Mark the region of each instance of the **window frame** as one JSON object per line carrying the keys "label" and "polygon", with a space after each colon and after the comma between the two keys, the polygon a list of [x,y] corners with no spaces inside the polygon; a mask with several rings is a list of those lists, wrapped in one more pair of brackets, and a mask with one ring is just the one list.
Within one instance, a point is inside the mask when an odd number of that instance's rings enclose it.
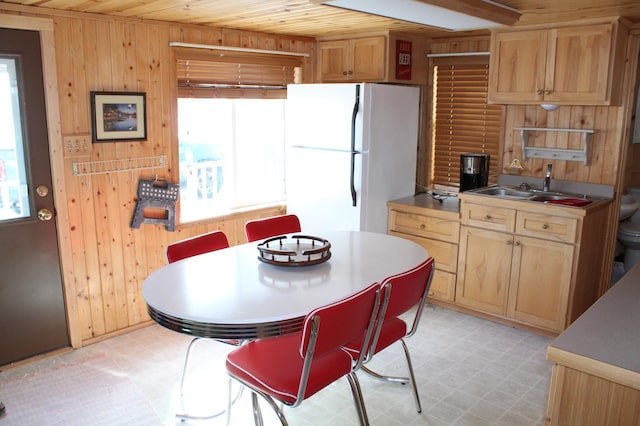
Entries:
{"label": "window frame", "polygon": [[[224,49],[206,48],[177,46],[172,49],[173,77],[173,97],[172,132],[174,143],[172,143],[172,175],[180,184],[180,172],[178,114],[178,98],[273,99],[286,99],[286,84],[300,83],[305,55],[293,51],[290,55],[286,54],[263,53],[255,51],[246,52],[241,49],[237,51]],[[224,66],[235,61],[246,69],[254,66],[253,70],[266,64],[272,70],[276,66],[282,66],[284,78],[277,81],[234,81],[225,80],[220,82],[199,80],[200,85],[184,81],[184,72],[178,70],[178,62],[192,57],[198,61],[209,60],[213,62],[219,61]],[[176,225],[191,225],[212,220],[219,221],[231,216],[249,211],[257,211],[286,205],[281,200],[243,208],[229,209],[222,213],[195,220],[183,221],[180,213],[182,205],[179,198],[176,207]]]}
{"label": "window frame", "polygon": [[[489,55],[467,54],[455,54],[429,58],[429,69],[430,77],[429,81],[428,102],[429,107],[425,117],[429,124],[428,141],[428,157],[427,186],[431,188],[443,189],[455,192],[459,191],[459,164],[460,160],[459,154],[468,152],[487,153],[491,155],[490,166],[489,184],[496,183],[500,165],[502,161],[502,152],[504,144],[504,136],[502,130],[504,123],[504,106],[488,103],[488,89]],[[454,176],[445,182],[443,178],[443,171],[441,165],[438,173],[436,166],[437,159],[436,134],[438,130],[435,116],[437,112],[435,101],[437,87],[436,80],[436,67],[441,66],[453,66],[481,65],[485,70],[486,77],[485,84],[486,90],[484,94],[486,105],[493,110],[492,115],[498,114],[498,118],[493,121],[495,144],[491,145],[489,149],[482,150],[478,142],[478,149],[473,148],[468,150],[456,148],[454,156],[449,158],[449,171],[454,172]],[[477,144],[472,141],[472,145]]]}

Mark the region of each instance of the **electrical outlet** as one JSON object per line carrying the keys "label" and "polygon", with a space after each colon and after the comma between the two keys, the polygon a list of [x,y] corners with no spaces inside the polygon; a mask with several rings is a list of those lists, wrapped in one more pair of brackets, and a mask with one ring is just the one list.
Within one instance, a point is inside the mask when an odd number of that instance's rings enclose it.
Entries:
{"label": "electrical outlet", "polygon": [[90,135],[69,135],[63,137],[64,157],[66,158],[70,158],[86,156],[91,156],[91,142]]}

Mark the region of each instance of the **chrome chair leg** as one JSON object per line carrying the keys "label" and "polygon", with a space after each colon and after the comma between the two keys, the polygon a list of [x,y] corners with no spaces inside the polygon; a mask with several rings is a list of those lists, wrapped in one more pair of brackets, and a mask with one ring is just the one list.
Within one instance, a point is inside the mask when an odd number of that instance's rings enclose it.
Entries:
{"label": "chrome chair leg", "polygon": [[263,426],[263,420],[260,408],[258,399],[257,398],[257,394],[254,392],[252,392],[252,404],[253,414],[255,426]]}
{"label": "chrome chair leg", "polygon": [[366,410],[366,408],[362,394],[360,385],[357,376],[354,371],[354,373],[348,374],[346,377],[349,383],[355,403],[357,412],[360,422],[361,426],[369,426],[368,416]]}
{"label": "chrome chair leg", "polygon": [[405,355],[410,377],[386,376],[376,372],[363,365],[361,369],[373,377],[377,379],[389,382],[404,384],[411,383],[418,414],[422,412],[422,409],[418,391],[413,368],[409,351],[404,339],[400,339]]}
{"label": "chrome chair leg", "polygon": [[[257,397],[258,395],[262,396],[265,401],[269,404],[278,417],[280,421],[282,426],[288,426],[288,422],[281,408],[275,401],[272,397],[267,394],[260,392],[252,390],[252,402],[254,405],[254,419],[256,426],[262,426],[262,418]],[[258,413],[260,423],[257,423],[256,412]]]}
{"label": "chrome chair leg", "polygon": [[404,351],[406,358],[410,376],[410,380],[412,385],[414,396],[418,414],[422,412],[422,409],[416,382],[410,354],[407,346],[403,339],[400,340]]}

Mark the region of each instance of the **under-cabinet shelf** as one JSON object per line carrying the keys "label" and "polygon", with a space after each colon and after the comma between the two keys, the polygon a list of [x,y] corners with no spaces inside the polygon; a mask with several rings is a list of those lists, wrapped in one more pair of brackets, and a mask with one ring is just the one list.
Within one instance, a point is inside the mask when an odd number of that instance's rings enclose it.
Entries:
{"label": "under-cabinet shelf", "polygon": [[[518,127],[513,130],[519,130],[521,135],[523,156],[523,160],[530,158],[537,158],[572,161],[580,161],[587,165],[589,161],[589,156],[591,137],[595,131],[590,129],[549,128],[523,127]],[[533,131],[540,132],[558,132],[583,133],[583,149],[579,150],[572,149],[552,148],[540,148],[528,146],[529,132]]]}

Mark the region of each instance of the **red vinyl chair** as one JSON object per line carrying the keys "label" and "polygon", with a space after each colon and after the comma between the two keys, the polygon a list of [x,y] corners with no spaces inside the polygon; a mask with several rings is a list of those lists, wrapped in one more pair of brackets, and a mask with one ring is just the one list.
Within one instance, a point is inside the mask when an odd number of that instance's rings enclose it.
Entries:
{"label": "red vinyl chair", "polygon": [[248,221],[245,225],[245,232],[248,243],[249,242],[266,239],[270,237],[282,235],[290,233],[301,232],[301,227],[300,222],[297,216],[292,214],[285,215],[278,216]]}
{"label": "red vinyl chair", "polygon": [[168,245],[166,252],[166,256],[169,263],[193,256],[229,247],[228,239],[223,231],[215,231],[187,239]]}
{"label": "red vinyl chair", "polygon": [[[419,324],[427,295],[432,281],[434,270],[434,259],[430,257],[418,266],[406,272],[389,277],[380,284],[385,294],[385,305],[381,310],[383,314],[383,321],[379,323],[361,369],[376,378],[387,381],[406,384],[411,382],[418,413],[422,412],[421,404],[409,351],[404,339],[415,334]],[[366,363],[375,355],[399,340],[405,353],[409,373],[409,377],[397,377],[381,375],[366,367]],[[360,341],[350,344],[346,347],[353,355],[354,359],[361,359],[361,349]],[[410,330],[406,321],[399,317],[416,307],[415,314]]]}
{"label": "red vinyl chair", "polygon": [[[256,340],[240,347],[228,354],[226,364],[229,375],[252,390],[254,409],[254,419],[257,424],[263,424],[256,395],[262,396],[275,411],[283,426],[288,424],[284,414],[277,401],[293,408],[342,377],[346,377],[350,385],[361,425],[368,425],[368,420],[358,380],[354,373],[364,359],[354,358],[343,347],[358,338],[362,343],[360,353],[364,354],[373,332],[379,304],[380,293],[379,284],[372,284],[367,288],[351,296],[331,304],[316,309],[306,315],[302,331],[296,333]],[[232,405],[230,401],[228,409],[230,415]]]}
{"label": "red vinyl chair", "polygon": [[[212,232],[200,235],[171,244],[167,247],[166,254],[168,262],[172,263],[190,257],[222,249],[228,248],[229,244],[226,235],[221,231],[214,231]],[[196,345],[202,338],[196,337],[190,342],[185,359],[180,387],[180,395],[182,396],[190,358]],[[184,419],[207,419],[212,418],[224,413],[224,410],[213,415],[204,417],[191,416],[186,414],[178,414],[177,417]],[[237,346],[242,342],[237,340],[218,340],[225,343]]]}

